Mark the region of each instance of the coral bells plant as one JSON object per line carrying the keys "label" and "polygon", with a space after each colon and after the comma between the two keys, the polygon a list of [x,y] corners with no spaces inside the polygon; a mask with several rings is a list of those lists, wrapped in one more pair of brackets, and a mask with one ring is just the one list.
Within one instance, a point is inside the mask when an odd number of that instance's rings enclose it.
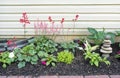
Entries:
{"label": "coral bells plant", "polygon": [[34,21],[34,25],[35,35],[40,35],[41,32],[41,35],[52,34],[52,38],[54,41],[56,37],[56,33],[60,33],[61,30],[62,32],[64,31],[62,31],[63,27],[64,18],[62,18],[61,22],[60,20],[60,25],[55,23],[50,15],[48,18],[49,23],[44,22],[39,20],[39,18],[35,23]]}
{"label": "coral bells plant", "polygon": [[24,37],[26,32],[26,30],[25,32],[26,26],[26,24],[30,24],[30,20],[29,22],[27,14],[28,13],[24,12],[21,14],[23,15],[21,19],[20,18],[20,23],[23,23],[24,31]]}

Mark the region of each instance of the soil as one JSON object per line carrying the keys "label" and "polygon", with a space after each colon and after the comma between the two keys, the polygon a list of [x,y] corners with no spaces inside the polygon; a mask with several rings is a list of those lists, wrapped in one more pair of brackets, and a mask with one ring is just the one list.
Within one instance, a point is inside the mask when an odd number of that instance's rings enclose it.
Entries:
{"label": "soil", "polygon": [[105,65],[107,64],[101,63],[99,67],[91,66],[88,61],[84,60],[83,52],[77,51],[76,49],[77,54],[72,64],[66,65],[68,64],[60,63],[56,63],[58,64],[54,67],[50,66],[45,66],[41,64],[40,60],[39,59],[38,64],[34,65],[32,65],[28,63],[27,63],[26,67],[19,69],[18,70],[17,63],[13,63],[5,69],[3,69],[1,63],[0,66],[0,75],[7,75],[5,76],[12,75],[26,75],[24,76],[29,75],[37,76],[40,75],[120,75],[120,60],[119,60],[115,58],[114,57],[114,56],[120,48],[118,47],[118,43],[114,43],[116,44],[112,44],[113,52],[109,58],[108,58],[111,63],[111,65],[109,66]]}

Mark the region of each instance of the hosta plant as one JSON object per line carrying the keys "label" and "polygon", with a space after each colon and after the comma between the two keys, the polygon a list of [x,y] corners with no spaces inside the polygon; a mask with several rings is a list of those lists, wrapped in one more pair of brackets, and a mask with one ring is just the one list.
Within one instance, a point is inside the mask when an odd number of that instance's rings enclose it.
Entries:
{"label": "hosta plant", "polygon": [[14,63],[14,58],[15,60],[13,52],[9,53],[11,52],[4,52],[0,54],[0,62],[2,63],[2,67],[5,68],[8,66],[6,65],[10,65],[13,61]]}
{"label": "hosta plant", "polygon": [[99,45],[103,43],[103,41],[108,34],[109,36],[110,34],[111,38],[110,40],[113,42],[111,43],[114,43],[115,35],[116,37],[115,33],[109,32],[105,32],[105,31],[104,27],[102,31],[98,31],[94,28],[88,28],[88,31],[92,34],[87,37],[87,38],[94,41],[94,45],[95,44]]}
{"label": "hosta plant", "polygon": [[85,47],[84,55],[85,57],[84,56],[85,60],[89,60],[89,63],[92,65],[94,65],[98,67],[99,65],[99,63],[103,62],[108,65],[110,65],[110,62],[104,57],[103,59],[99,54],[99,53],[92,52],[95,50],[97,50],[95,49],[99,46],[94,46],[92,47],[86,40]]}
{"label": "hosta plant", "polygon": [[65,50],[60,52],[59,52],[57,56],[57,58],[58,62],[62,62],[67,64],[71,64],[73,61],[74,57],[73,53],[68,51],[69,50]]}
{"label": "hosta plant", "polygon": [[22,49],[20,49],[16,48],[14,51],[16,57],[16,61],[20,62],[18,64],[18,68],[26,67],[25,66],[28,61],[29,62],[32,64],[37,64],[38,58],[37,52],[38,53],[35,49],[35,46],[33,44],[29,44],[31,45],[26,46]]}

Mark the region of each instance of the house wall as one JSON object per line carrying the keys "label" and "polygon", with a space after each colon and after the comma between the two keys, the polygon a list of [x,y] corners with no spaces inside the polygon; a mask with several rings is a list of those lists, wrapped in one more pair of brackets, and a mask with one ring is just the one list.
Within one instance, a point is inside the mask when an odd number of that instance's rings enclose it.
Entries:
{"label": "house wall", "polygon": [[[59,37],[60,39],[62,36],[66,36],[65,40],[66,39],[71,39],[75,37],[81,36],[85,36],[89,34],[89,33],[87,30],[88,27],[92,27],[97,29],[98,30],[102,30],[100,29],[105,28],[107,32],[108,31],[114,32],[115,31],[120,30],[120,0],[1,0],[0,5],[0,38],[11,38],[15,36],[17,38],[24,38],[24,31],[23,24],[19,22],[20,18],[22,17],[22,13],[25,12],[26,12],[31,23],[26,25],[26,37],[35,36],[34,25],[34,21],[35,23],[38,19],[50,24],[48,20],[48,16],[51,16],[57,26],[60,26],[60,20],[63,18],[65,18],[65,22],[63,23],[64,27],[64,30],[57,34]],[[76,15],[80,15],[78,19],[75,23],[71,20],[74,19]],[[49,34],[50,33],[46,34],[49,35]]]}

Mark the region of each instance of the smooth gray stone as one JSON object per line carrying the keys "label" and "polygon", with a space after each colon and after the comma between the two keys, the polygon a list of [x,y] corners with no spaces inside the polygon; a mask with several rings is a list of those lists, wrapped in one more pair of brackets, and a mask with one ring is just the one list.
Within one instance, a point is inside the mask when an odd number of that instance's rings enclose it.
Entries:
{"label": "smooth gray stone", "polygon": [[109,40],[104,40],[103,43],[109,44],[113,43]]}
{"label": "smooth gray stone", "polygon": [[106,51],[112,51],[112,48],[110,47],[106,48],[102,46],[101,48]]}
{"label": "smooth gray stone", "polygon": [[103,53],[112,53],[112,51],[106,51],[102,49],[100,49],[100,52]]}
{"label": "smooth gray stone", "polygon": [[110,40],[111,38],[110,34],[109,36],[108,34],[105,38],[105,39]]}
{"label": "smooth gray stone", "polygon": [[110,45],[104,44],[103,43],[103,47],[107,48],[111,46]]}

